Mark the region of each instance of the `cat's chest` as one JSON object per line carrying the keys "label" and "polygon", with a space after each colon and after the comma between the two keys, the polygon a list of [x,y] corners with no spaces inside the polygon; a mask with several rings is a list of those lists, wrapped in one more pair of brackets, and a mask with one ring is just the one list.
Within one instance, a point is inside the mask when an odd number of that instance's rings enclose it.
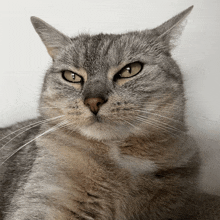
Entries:
{"label": "cat's chest", "polygon": [[112,142],[106,143],[98,142],[90,140],[85,140],[81,138],[75,137],[68,138],[68,135],[61,135],[56,133],[54,134],[48,135],[40,140],[39,139],[39,144],[48,150],[50,155],[55,159],[57,164],[64,169],[68,170],[74,173],[78,169],[82,172],[87,176],[97,175],[101,175],[101,171],[108,173],[108,172],[112,173],[127,172],[129,175],[136,176],[140,174],[156,172],[157,168],[156,164],[152,161],[146,158],[141,158],[134,155],[127,155],[121,152],[118,146]]}
{"label": "cat's chest", "polygon": [[[146,187],[146,180],[150,179],[152,175],[139,176],[139,174],[145,174],[155,172],[156,166],[152,161],[122,154],[117,146],[110,144],[84,141],[79,138],[71,139],[64,138],[60,135],[54,133],[38,139],[37,144],[42,151],[39,156],[35,164],[28,189],[31,193],[33,190],[34,183],[39,186],[39,191],[47,197],[56,201],[57,205],[66,204],[68,208],[74,211],[76,207],[78,211],[78,204],[85,203],[88,205],[96,203],[102,210],[106,210],[109,206],[113,206],[115,219],[128,219],[124,217],[135,212],[136,203],[131,196],[131,192],[136,195],[135,199],[141,202],[142,188],[138,189],[138,183]],[[129,200],[129,204],[125,213],[124,204],[128,204]]]}
{"label": "cat's chest", "polygon": [[155,163],[152,161],[146,158],[140,158],[136,156],[123,154],[118,146],[112,145],[109,151],[109,155],[112,160],[122,169],[127,170],[132,176],[136,176],[140,174],[148,173],[152,173],[157,171],[157,167]]}

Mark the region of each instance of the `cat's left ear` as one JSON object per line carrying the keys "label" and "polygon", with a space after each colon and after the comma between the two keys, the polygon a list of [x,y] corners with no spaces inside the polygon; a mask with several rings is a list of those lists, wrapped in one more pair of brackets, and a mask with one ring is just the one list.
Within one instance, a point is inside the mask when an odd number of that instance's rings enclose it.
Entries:
{"label": "cat's left ear", "polygon": [[46,47],[49,54],[53,59],[55,59],[57,55],[61,52],[64,47],[68,45],[72,42],[70,38],[63,34],[59,31],[39,18],[35,17],[31,17],[31,21],[36,31],[40,37]]}
{"label": "cat's left ear", "polygon": [[189,15],[193,8],[193,6],[190,7],[172,18],[161,25],[154,29],[153,29],[159,35],[157,39],[160,39],[164,41],[169,47],[171,50],[174,45],[176,39],[181,35],[183,28],[183,23],[188,15]]}

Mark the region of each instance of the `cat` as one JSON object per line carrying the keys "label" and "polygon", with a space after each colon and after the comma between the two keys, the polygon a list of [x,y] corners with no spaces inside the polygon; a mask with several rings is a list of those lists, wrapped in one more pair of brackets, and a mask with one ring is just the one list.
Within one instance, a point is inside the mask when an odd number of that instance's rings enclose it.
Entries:
{"label": "cat", "polygon": [[53,61],[45,76],[39,103],[40,117],[0,129],[1,146],[0,151],[0,185],[1,191],[0,210],[0,219],[7,220],[73,220],[78,219],[93,220],[153,220],[220,219],[220,198],[200,191],[197,186],[200,163],[198,147],[195,142],[187,133],[184,114],[185,110],[185,101],[183,81],[180,69],[172,57],[171,53],[177,39],[180,35],[183,28],[183,23],[193,8],[192,6],[154,29],[141,31],[135,31],[122,34],[100,34],[94,35],[84,34],[71,38],[63,34],[42,20],[36,17],[31,17],[31,21]]}

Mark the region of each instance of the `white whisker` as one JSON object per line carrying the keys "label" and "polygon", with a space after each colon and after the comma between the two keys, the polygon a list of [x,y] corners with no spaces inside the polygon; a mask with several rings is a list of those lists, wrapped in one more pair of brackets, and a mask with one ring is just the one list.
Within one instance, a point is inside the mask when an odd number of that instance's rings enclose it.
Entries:
{"label": "white whisker", "polygon": [[136,111],[145,113],[155,115],[160,117],[165,118],[178,123],[181,124],[182,124],[184,123],[178,120],[173,119],[169,117],[165,116],[152,112],[146,110],[142,111],[144,110],[134,110]]}
{"label": "white whisker", "polygon": [[[139,131],[147,140],[149,145],[152,147],[154,147],[152,143],[151,143],[149,139],[145,133],[141,131]],[[137,128],[136,126],[126,120],[121,119],[124,121],[127,123],[128,123],[134,127]]]}
{"label": "white whisker", "polygon": [[2,149],[7,145],[13,140],[17,137],[29,130],[33,128],[38,126],[39,125],[47,123],[49,121],[51,121],[57,119],[57,116],[56,118],[50,119],[45,120],[45,121],[33,126],[32,126],[25,130],[21,132],[12,138],[1,147],[0,150],[4,150]]}
{"label": "white whisker", "polygon": [[42,108],[62,108],[60,107],[39,107]]}
{"label": "white whisker", "polygon": [[[181,107],[179,105],[171,103],[165,103],[155,104],[155,102],[149,102],[145,101],[147,102],[139,102],[139,104],[144,104],[144,107],[152,106],[153,107],[161,107],[163,105],[168,105],[173,107],[171,108],[178,109]],[[166,108],[167,108],[167,106],[163,107]]]}
{"label": "white whisker", "polygon": [[40,110],[42,108],[58,108],[63,109],[61,108],[65,107],[69,106],[68,102],[67,104],[62,103],[62,106],[58,105],[57,106],[54,102],[53,104],[49,104],[48,106],[44,105],[43,106],[39,106]]}
{"label": "white whisker", "polygon": [[131,123],[126,120],[123,120],[121,117],[121,120],[130,125],[136,129],[137,129],[137,127]]}
{"label": "white whisker", "polygon": [[[139,130],[137,126],[136,126],[130,122],[126,120],[125,121],[125,117],[123,120],[121,117],[121,120],[130,125],[136,129],[140,131],[138,132],[141,132],[143,135],[147,135],[143,133],[143,132]],[[126,119],[127,119],[127,118],[126,117]]]}
{"label": "white whisker", "polygon": [[9,159],[22,149],[29,144],[38,138],[46,134],[55,130],[59,128],[59,126],[65,124],[65,122],[62,122],[56,125],[44,132],[33,139],[29,141],[17,149],[4,160],[0,165],[0,167]]}
{"label": "white whisker", "polygon": [[13,134],[21,130],[31,126],[33,125],[37,125],[36,126],[44,122],[45,122],[59,118],[65,116],[63,115],[53,118],[49,119],[45,119],[28,125],[21,128],[13,132],[12,132],[4,137],[0,139],[0,141],[4,140],[4,139]]}
{"label": "white whisker", "polygon": [[180,137],[174,133],[173,134],[170,130],[166,129],[168,128],[160,125],[156,125],[153,123],[151,123],[153,122],[145,119],[146,118],[138,117],[137,120],[140,120],[138,121],[143,122],[143,120],[146,124],[154,126],[154,127],[164,131],[165,133],[169,133],[173,136],[176,137]]}
{"label": "white whisker", "polygon": [[148,119],[146,120],[154,122],[159,123],[157,124],[164,128],[169,129],[173,131],[180,132],[184,132],[182,130],[178,129],[175,127],[168,125],[170,124],[164,123],[163,122],[150,118],[146,117],[141,115],[142,116],[138,116],[144,119]]}
{"label": "white whisker", "polygon": [[[115,131],[114,132],[118,133],[119,131],[116,126],[111,126],[111,129]],[[111,122],[112,122],[111,118],[107,116],[104,116]]]}

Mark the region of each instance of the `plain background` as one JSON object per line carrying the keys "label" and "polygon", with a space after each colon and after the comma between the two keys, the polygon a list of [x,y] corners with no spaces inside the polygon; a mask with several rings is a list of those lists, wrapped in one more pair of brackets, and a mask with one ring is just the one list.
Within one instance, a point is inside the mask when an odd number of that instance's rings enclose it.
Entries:
{"label": "plain background", "polygon": [[186,115],[190,133],[195,137],[201,148],[203,160],[203,166],[201,172],[201,186],[208,192],[220,194],[220,72],[220,12],[220,0],[186,0],[182,1],[146,0],[64,0],[60,1],[48,0],[10,0],[1,2],[0,9],[0,128],[2,127],[37,116],[37,103],[45,71],[52,61],[30,22],[30,15],[39,17],[69,36],[73,36],[83,32],[96,33],[102,32],[111,33],[122,33],[131,30],[142,30],[155,27],[192,5],[196,6],[188,18],[188,22],[176,48],[173,52],[173,56],[179,64],[182,70],[185,82],[186,96],[188,100]]}

